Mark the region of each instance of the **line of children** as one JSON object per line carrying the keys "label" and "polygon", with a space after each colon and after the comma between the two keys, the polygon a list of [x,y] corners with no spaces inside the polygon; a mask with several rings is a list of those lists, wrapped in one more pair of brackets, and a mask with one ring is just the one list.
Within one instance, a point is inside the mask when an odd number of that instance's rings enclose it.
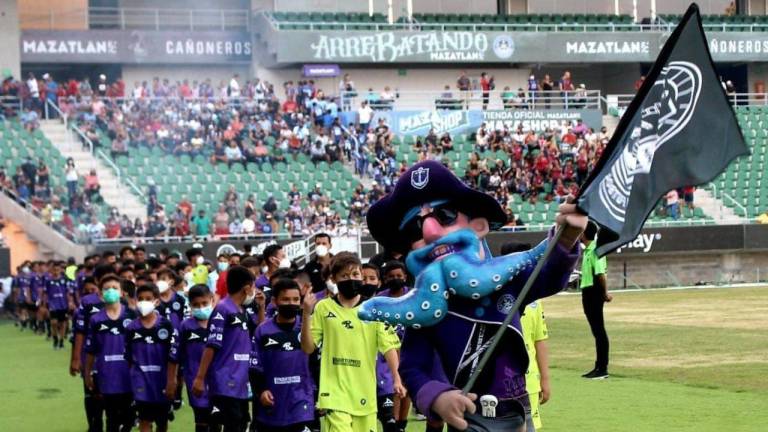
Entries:
{"label": "line of children", "polygon": [[[362,322],[356,315],[361,302],[374,295],[402,296],[408,292],[405,267],[399,262],[386,262],[380,275],[376,265],[362,265],[356,255],[344,252],[333,256],[326,271],[329,289],[315,296],[309,274],[286,269],[282,251],[274,247],[269,277],[264,275],[260,257],[243,258],[243,266],[233,265],[220,269],[228,294],[218,302],[207,284],[190,285],[196,279],[187,277],[195,268],[173,256],[161,261],[152,257],[141,263],[123,257],[117,262],[114,255],[84,262],[73,283],[63,275],[61,263],[53,263],[47,276],[39,262],[27,271],[23,267],[14,282],[17,299],[31,292],[35,276],[42,280],[41,304],[48,307],[54,326],[54,341],[59,347],[63,338],[60,323],[66,324],[66,312],[77,302],[73,320],[73,342],[69,373],[82,376],[88,430],[129,431],[137,420],[141,431],[166,431],[173,416],[172,401],[181,399],[182,383],[187,385],[187,398],[195,417],[195,432],[245,432],[252,417],[251,430],[262,432],[326,432],[368,432],[377,430],[377,418],[385,432],[405,431],[409,405],[398,371],[400,339],[397,328],[381,323]],[[270,292],[270,303],[255,281],[261,275],[259,285]],[[428,431],[443,429],[441,424],[428,424]],[[249,402],[255,403],[249,414]],[[199,251],[192,256],[197,262]]]}

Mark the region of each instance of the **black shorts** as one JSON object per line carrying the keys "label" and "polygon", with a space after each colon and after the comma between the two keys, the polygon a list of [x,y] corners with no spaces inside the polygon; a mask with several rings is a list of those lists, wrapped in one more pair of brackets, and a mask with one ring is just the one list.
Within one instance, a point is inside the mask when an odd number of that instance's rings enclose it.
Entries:
{"label": "black shorts", "polygon": [[194,422],[197,424],[211,424],[211,407],[204,408],[200,407],[192,407],[193,412],[194,416]]}
{"label": "black shorts", "polygon": [[248,407],[248,399],[239,399],[222,396],[211,396],[211,417],[214,423],[221,425],[225,427],[229,426],[233,428],[241,425],[245,425],[249,420]]}
{"label": "black shorts", "polygon": [[153,422],[159,425],[164,425],[168,423],[170,407],[170,403],[165,402],[159,403],[155,403],[136,401],[135,404],[139,420]]}
{"label": "black shorts", "polygon": [[379,395],[377,398],[377,405],[378,411],[377,416],[380,420],[385,421],[390,418],[394,419],[394,402],[395,398],[393,394],[388,394],[386,395]]}
{"label": "black shorts", "polygon": [[36,311],[40,308],[39,307],[37,304],[33,303],[27,303],[26,305],[26,309],[31,312],[38,312]]}
{"label": "black shorts", "polygon": [[65,309],[61,310],[50,310],[49,312],[49,316],[51,320],[62,321],[67,321],[68,317],[68,311]]}

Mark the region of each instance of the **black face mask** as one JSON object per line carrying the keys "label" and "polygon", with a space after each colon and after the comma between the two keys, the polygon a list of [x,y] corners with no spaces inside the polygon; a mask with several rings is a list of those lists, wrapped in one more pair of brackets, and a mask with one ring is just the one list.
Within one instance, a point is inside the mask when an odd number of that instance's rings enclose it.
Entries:
{"label": "black face mask", "polygon": [[350,280],[352,279],[343,281],[337,283],[337,287],[340,294],[342,294],[345,298],[350,299],[354,298],[355,296],[359,294],[362,286],[362,281],[358,280]]}
{"label": "black face mask", "polygon": [[364,284],[360,286],[359,294],[362,296],[368,298],[372,297],[376,292],[378,288],[378,286],[377,285],[369,284]]}
{"label": "black face mask", "polygon": [[393,279],[391,280],[390,280],[384,284],[383,288],[390,290],[390,292],[398,292],[404,288],[406,284],[406,281],[399,279]]}
{"label": "black face mask", "polygon": [[287,304],[279,305],[277,307],[278,314],[283,318],[287,320],[294,319],[299,313],[301,309],[301,305]]}

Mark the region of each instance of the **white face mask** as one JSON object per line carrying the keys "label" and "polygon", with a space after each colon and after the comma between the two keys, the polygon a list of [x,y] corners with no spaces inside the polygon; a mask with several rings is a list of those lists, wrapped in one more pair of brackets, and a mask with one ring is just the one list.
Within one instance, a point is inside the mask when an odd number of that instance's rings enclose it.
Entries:
{"label": "white face mask", "polygon": [[245,299],[244,300],[243,305],[245,305],[247,306],[253,303],[254,300],[256,295],[255,290],[254,291],[252,294],[247,295]]}
{"label": "white face mask", "polygon": [[327,256],[329,251],[327,246],[323,245],[318,245],[315,250],[318,257],[323,257]]}
{"label": "white face mask", "polygon": [[137,308],[141,316],[146,316],[153,312],[155,309],[155,303],[152,301],[138,301],[137,304]]}
{"label": "white face mask", "polygon": [[204,263],[204,258],[202,256],[198,256],[196,260],[196,264],[199,265],[205,264]]}
{"label": "white face mask", "polygon": [[263,266],[261,269],[261,273],[264,274],[266,274],[267,273],[269,269],[268,270],[268,266]]}
{"label": "white face mask", "polygon": [[338,294],[338,288],[336,284],[330,280],[326,282],[326,286],[329,291],[334,295]]}
{"label": "white face mask", "polygon": [[167,281],[163,280],[158,280],[156,284],[158,288],[159,292],[161,294],[167,291],[170,287],[169,283]]}
{"label": "white face mask", "polygon": [[291,266],[291,260],[286,257],[285,257],[280,261],[279,266],[279,268],[290,268]]}

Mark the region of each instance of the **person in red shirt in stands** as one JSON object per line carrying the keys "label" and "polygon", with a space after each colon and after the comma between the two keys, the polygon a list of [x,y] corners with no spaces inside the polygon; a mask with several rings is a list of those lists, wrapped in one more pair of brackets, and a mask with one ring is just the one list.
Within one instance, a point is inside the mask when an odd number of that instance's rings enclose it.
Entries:
{"label": "person in red shirt in stands", "polygon": [[522,160],[523,154],[523,150],[522,145],[518,144],[520,143],[514,143],[512,147],[512,158],[515,162],[519,162]]}
{"label": "person in red shirt in stands", "polygon": [[188,80],[185,79],[179,89],[179,92],[182,98],[191,98],[193,97],[193,93],[191,88],[189,85]]}
{"label": "person in red shirt in stands", "polygon": [[73,78],[70,78],[66,86],[67,90],[67,96],[72,96],[76,97],[79,96],[79,84],[77,80]]}
{"label": "person in red shirt in stands", "polygon": [[114,217],[110,217],[107,222],[105,229],[105,236],[110,239],[113,239],[119,237],[121,231],[120,224],[118,219]]}
{"label": "person in red shirt in stands", "polygon": [[565,166],[563,168],[563,180],[567,182],[569,182],[573,180],[574,176],[574,171],[573,162],[570,158],[566,162]]}
{"label": "person in red shirt in stands", "polygon": [[537,173],[542,175],[546,174],[549,170],[549,160],[544,152],[540,152],[542,153],[536,158],[535,168]]}
{"label": "person in red shirt in stands", "polygon": [[298,107],[297,103],[293,100],[289,99],[284,102],[282,106],[282,111],[285,113],[292,113],[296,112]]}
{"label": "person in red shirt in stands", "polygon": [[576,144],[577,140],[577,136],[573,132],[571,128],[568,128],[567,132],[563,135],[562,140],[565,143],[572,145]]}
{"label": "person in red shirt in stands", "polygon": [[191,217],[192,211],[193,213],[193,207],[191,203],[188,199],[186,195],[183,195],[181,200],[178,204],[178,206],[186,216],[187,218]]}
{"label": "person in red shirt in stands", "polygon": [[486,72],[481,72],[480,85],[482,92],[482,109],[486,110],[488,105],[490,92],[493,88],[493,76],[489,77]]}
{"label": "person in red shirt in stands", "polygon": [[579,152],[576,162],[576,166],[577,182],[580,184],[585,180],[587,175],[589,162],[588,156],[586,148],[582,148]]}

